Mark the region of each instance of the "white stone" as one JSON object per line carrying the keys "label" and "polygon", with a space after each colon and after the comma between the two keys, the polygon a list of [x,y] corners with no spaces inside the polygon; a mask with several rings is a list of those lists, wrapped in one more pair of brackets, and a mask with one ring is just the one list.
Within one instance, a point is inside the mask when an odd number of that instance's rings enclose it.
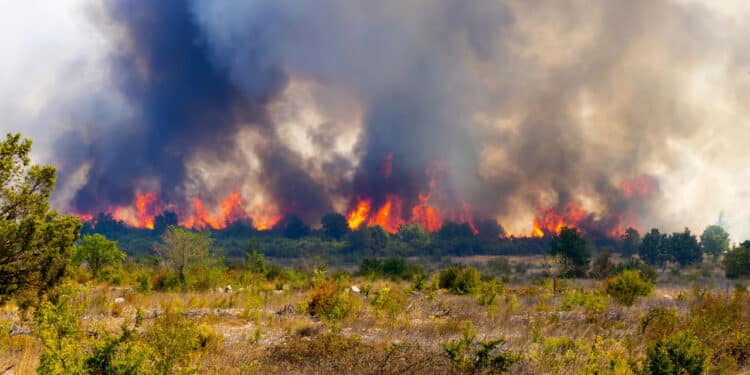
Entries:
{"label": "white stone", "polygon": [[117,304],[121,304],[125,302],[125,299],[122,297],[118,297],[114,299],[114,303]]}
{"label": "white stone", "polygon": [[360,289],[357,285],[351,287],[351,291],[355,293],[360,293]]}

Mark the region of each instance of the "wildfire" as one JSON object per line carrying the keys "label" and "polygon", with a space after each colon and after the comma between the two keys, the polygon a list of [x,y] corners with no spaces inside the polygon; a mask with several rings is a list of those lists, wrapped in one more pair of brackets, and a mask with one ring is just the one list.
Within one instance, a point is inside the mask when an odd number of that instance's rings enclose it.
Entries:
{"label": "wildfire", "polygon": [[534,237],[541,237],[552,234],[558,234],[563,227],[580,227],[580,225],[589,215],[582,206],[575,202],[568,202],[560,212],[554,209],[545,209],[536,215],[533,221],[533,228],[531,234]]}
{"label": "wildfire", "polygon": [[147,192],[145,193],[137,193],[132,207],[118,206],[112,210],[112,215],[114,219],[121,221],[132,227],[154,229],[154,218],[158,213],[162,211],[158,203],[158,195],[153,192]]}
{"label": "wildfire", "polygon": [[368,218],[371,207],[371,199],[360,199],[355,208],[347,216],[348,227],[353,230],[357,228],[365,222]]}
{"label": "wildfire", "polygon": [[[204,229],[209,228],[218,230],[226,228],[230,224],[236,221],[248,218],[245,207],[247,203],[238,192],[231,192],[227,197],[220,201],[215,210],[210,210],[199,197],[194,198],[190,214],[178,224],[182,226],[193,229]],[[165,207],[160,204],[158,194],[154,192],[137,193],[131,206],[115,206],[107,210],[114,219],[122,222],[129,227],[145,229],[154,229],[155,217],[163,213]],[[281,215],[273,208],[269,207],[261,207],[253,218],[254,227],[259,230],[266,230],[271,228],[281,219]],[[75,214],[83,221],[90,221],[94,219],[94,215],[88,214]]]}
{"label": "wildfire", "polygon": [[402,217],[402,204],[400,198],[394,195],[389,195],[387,200],[368,222],[369,226],[379,225],[392,234],[397,232],[402,224],[406,224]]}
{"label": "wildfire", "polygon": [[626,198],[646,198],[652,195],[658,188],[658,180],[654,177],[648,174],[644,174],[633,179],[622,182],[621,187],[623,194]]}
{"label": "wildfire", "polygon": [[442,225],[442,219],[439,209],[430,205],[429,204],[430,195],[418,194],[419,203],[412,208],[412,222],[418,223],[429,231],[437,231]]}

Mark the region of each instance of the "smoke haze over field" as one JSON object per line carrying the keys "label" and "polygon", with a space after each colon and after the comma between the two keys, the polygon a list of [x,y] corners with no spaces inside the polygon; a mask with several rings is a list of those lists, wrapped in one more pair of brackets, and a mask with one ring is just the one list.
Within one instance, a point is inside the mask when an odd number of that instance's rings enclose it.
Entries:
{"label": "smoke haze over field", "polygon": [[745,2],[684,0],[589,1],[371,1],[325,0],[288,2],[268,1],[109,1],[58,1],[48,9],[13,3],[0,19],[5,56],[0,63],[1,131],[20,131],[36,140],[36,158],[61,168],[56,205],[66,212],[92,213],[132,204],[139,193],[157,192],[160,206],[188,212],[197,197],[213,208],[232,192],[239,192],[249,217],[296,214],[312,224],[328,211],[349,212],[365,197],[376,207],[402,205],[405,219],[422,211],[426,199],[450,218],[463,217],[462,207],[470,207],[473,219],[495,218],[512,233],[528,233],[533,217],[546,208],[564,211],[572,201],[583,207],[604,230],[620,224],[679,230],[686,225],[698,232],[725,212],[729,232],[737,242],[750,236],[750,168],[746,167],[745,141],[750,138],[750,27],[744,22],[750,11]]}

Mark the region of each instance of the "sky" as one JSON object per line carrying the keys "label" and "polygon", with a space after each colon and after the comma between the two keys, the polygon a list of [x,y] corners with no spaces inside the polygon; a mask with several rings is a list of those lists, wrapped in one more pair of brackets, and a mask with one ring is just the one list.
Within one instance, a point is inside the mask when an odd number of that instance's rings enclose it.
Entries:
{"label": "sky", "polygon": [[[641,228],[658,227],[674,232],[688,226],[696,232],[721,220],[736,243],[750,237],[750,170],[748,166],[750,127],[750,5],[746,1],[675,0],[618,2],[560,1],[490,1],[451,6],[446,2],[348,2],[331,0],[284,5],[258,1],[188,1],[186,14],[205,47],[206,63],[220,76],[208,82],[227,102],[196,98],[200,108],[224,114],[202,124],[191,111],[184,114],[197,124],[179,128],[188,135],[166,144],[183,154],[167,164],[126,154],[106,153],[125,129],[142,126],[144,137],[158,138],[155,149],[165,145],[160,137],[177,130],[154,119],[153,74],[159,74],[160,60],[146,53],[164,23],[157,23],[154,35],[140,35],[130,27],[141,21],[117,0],[108,6],[92,0],[28,1],[0,0],[0,98],[0,132],[21,132],[34,140],[34,161],[60,165],[61,181],[53,202],[63,211],[119,203],[123,186],[108,186],[110,165],[123,165],[136,190],[156,187],[178,202],[196,194],[224,194],[226,185],[238,187],[249,202],[249,212],[266,209],[270,200],[278,210],[299,209],[311,215],[327,210],[345,211],[355,195],[396,193],[414,197],[418,188],[394,187],[367,174],[392,151],[400,186],[406,186],[437,158],[450,168],[447,190],[478,207],[512,232],[528,232],[530,219],[540,202],[561,205],[573,198],[592,210],[611,210],[620,205],[608,190],[644,174],[658,180],[658,192],[634,208]],[[212,126],[227,135],[198,142]],[[199,89],[206,86],[171,84],[161,91]],[[145,87],[136,86],[138,66],[147,78]],[[316,202],[294,200],[301,192]],[[305,186],[304,190],[284,190],[289,185]],[[178,163],[183,170],[166,179]],[[153,150],[143,145],[138,151],[148,155]]]}

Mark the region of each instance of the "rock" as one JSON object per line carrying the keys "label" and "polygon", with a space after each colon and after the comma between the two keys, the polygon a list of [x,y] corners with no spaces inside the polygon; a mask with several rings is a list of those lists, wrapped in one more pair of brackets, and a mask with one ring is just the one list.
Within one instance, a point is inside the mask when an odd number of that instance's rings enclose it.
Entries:
{"label": "rock", "polygon": [[9,333],[10,336],[26,335],[30,335],[32,331],[30,327],[20,326],[16,326],[14,325],[11,329]]}
{"label": "rock", "polygon": [[125,299],[122,297],[118,297],[114,299],[114,303],[117,304],[121,304],[125,303]]}
{"label": "rock", "polygon": [[279,295],[283,293],[283,290],[274,290],[273,293],[277,295]]}
{"label": "rock", "polygon": [[296,314],[297,312],[296,307],[292,304],[287,304],[280,310],[276,312],[276,315],[282,316]]}
{"label": "rock", "polygon": [[355,286],[351,286],[351,291],[354,293],[360,293],[360,288],[358,286],[354,285]]}

